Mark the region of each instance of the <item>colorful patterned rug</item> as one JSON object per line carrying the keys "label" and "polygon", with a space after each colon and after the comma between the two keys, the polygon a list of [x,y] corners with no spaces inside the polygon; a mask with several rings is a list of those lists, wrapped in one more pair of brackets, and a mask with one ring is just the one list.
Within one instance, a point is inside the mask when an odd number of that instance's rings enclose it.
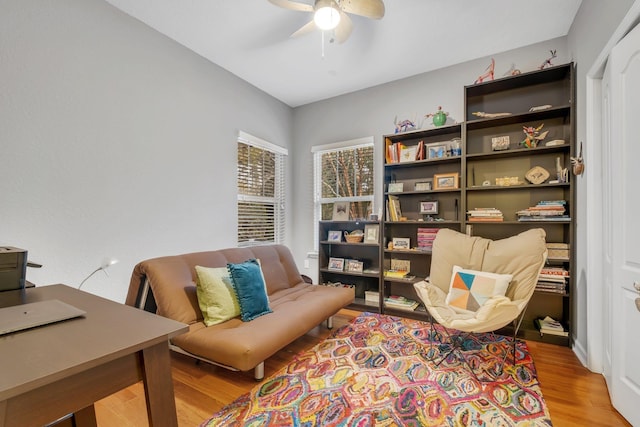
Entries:
{"label": "colorful patterned rug", "polygon": [[291,363],[205,421],[202,426],[432,426],[551,426],[549,413],[542,396],[533,361],[524,342],[519,343],[517,349],[517,367],[513,368],[511,355],[501,376],[495,381],[484,381],[496,371],[508,346],[505,338],[496,335],[500,342],[484,346],[473,338],[462,343],[465,353],[479,380],[453,354],[436,367],[432,355],[446,355],[448,345],[430,345],[432,340],[429,323],[408,319],[365,312],[348,324],[338,329],[327,339],[308,351],[297,354]]}

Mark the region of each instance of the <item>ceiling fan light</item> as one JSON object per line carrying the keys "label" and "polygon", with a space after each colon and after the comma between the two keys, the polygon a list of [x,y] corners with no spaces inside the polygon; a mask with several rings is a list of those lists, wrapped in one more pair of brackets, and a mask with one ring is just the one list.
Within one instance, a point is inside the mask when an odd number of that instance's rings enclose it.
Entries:
{"label": "ceiling fan light", "polygon": [[326,7],[321,7],[316,10],[314,16],[314,22],[320,29],[325,30],[331,30],[337,27],[340,21],[340,15],[339,11],[332,6],[324,6]]}

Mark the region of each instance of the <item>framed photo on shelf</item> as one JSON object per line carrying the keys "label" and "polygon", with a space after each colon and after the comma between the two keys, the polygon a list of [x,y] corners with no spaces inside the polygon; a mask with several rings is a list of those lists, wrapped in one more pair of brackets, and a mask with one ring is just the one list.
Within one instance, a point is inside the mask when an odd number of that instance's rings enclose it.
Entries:
{"label": "framed photo on shelf", "polygon": [[396,193],[403,192],[403,188],[404,186],[402,182],[394,182],[388,184],[388,192],[391,193]]}
{"label": "framed photo on shelf", "polygon": [[328,266],[328,270],[339,271],[343,271],[344,269],[344,265],[345,261],[344,258],[338,258],[330,257],[329,260]]}
{"label": "framed photo on shelf", "polygon": [[415,185],[415,191],[428,191],[432,190],[432,181],[426,181],[424,182],[416,182]]}
{"label": "framed photo on shelf", "polygon": [[435,174],[433,179],[434,181],[434,190],[451,189],[455,189],[459,188],[459,173]]}
{"label": "framed photo on shelf", "polygon": [[420,214],[428,214],[426,215],[438,214],[438,206],[439,202],[437,201],[423,201],[425,202],[420,202]]}
{"label": "framed photo on shelf", "polygon": [[352,259],[348,259],[347,261],[346,259],[346,264],[345,271],[351,272],[362,273],[363,271],[363,267],[364,263],[361,261]]}
{"label": "framed photo on shelf", "polygon": [[395,237],[392,239],[393,249],[410,249],[410,238],[403,238]]}
{"label": "framed photo on shelf", "polygon": [[449,149],[448,145],[443,143],[438,143],[434,144],[426,144],[427,150],[427,158],[431,160],[432,159],[440,159],[448,157],[448,153]]}
{"label": "framed photo on shelf", "polygon": [[491,142],[492,150],[495,151],[509,150],[510,141],[510,137],[507,135],[505,136],[501,136],[493,137],[491,138]]}
{"label": "framed photo on shelf", "polygon": [[401,163],[406,162],[415,161],[416,159],[418,147],[416,146],[407,146],[409,147],[402,148],[400,154],[400,161]]}
{"label": "framed photo on shelf", "polygon": [[329,232],[328,230],[328,235],[327,240],[331,242],[341,242],[342,240],[342,232],[338,230],[330,230]]}
{"label": "framed photo on shelf", "polygon": [[333,208],[332,221],[349,221],[349,214],[350,202],[334,202]]}
{"label": "framed photo on shelf", "polygon": [[367,243],[378,243],[379,241],[379,228],[378,224],[366,224],[364,234],[365,234],[364,238],[364,242]]}

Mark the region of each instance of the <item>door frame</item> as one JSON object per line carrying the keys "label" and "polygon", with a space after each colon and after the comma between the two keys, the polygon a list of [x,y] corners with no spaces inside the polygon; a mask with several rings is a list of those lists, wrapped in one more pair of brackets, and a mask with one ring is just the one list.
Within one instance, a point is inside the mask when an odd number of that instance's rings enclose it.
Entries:
{"label": "door frame", "polygon": [[635,0],[622,21],[592,65],[586,76],[586,131],[585,139],[588,143],[584,145],[584,157],[587,170],[585,174],[586,186],[589,190],[586,203],[586,230],[585,234],[587,263],[586,268],[588,282],[594,286],[587,286],[586,318],[588,334],[586,356],[586,365],[593,372],[602,373],[604,366],[604,340],[608,333],[603,327],[604,323],[602,303],[604,295],[601,284],[604,279],[604,272],[602,266],[603,252],[602,247],[604,240],[602,224],[603,212],[602,193],[603,189],[601,175],[603,168],[600,152],[602,141],[602,110],[601,106],[602,86],[602,80],[606,63],[613,48],[631,29],[640,24],[640,0]]}

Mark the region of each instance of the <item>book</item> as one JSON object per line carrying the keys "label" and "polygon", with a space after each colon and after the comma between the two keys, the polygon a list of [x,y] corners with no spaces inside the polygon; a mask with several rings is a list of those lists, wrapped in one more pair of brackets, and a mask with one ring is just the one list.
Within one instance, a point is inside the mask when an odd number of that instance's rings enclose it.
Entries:
{"label": "book", "polygon": [[389,211],[389,217],[391,221],[399,221],[402,215],[400,205],[400,201],[398,197],[396,196],[389,195],[388,197]]}
{"label": "book", "polygon": [[417,301],[409,299],[403,296],[392,295],[385,298],[385,303],[388,307],[393,308],[404,310],[411,311],[415,310],[419,305]]}
{"label": "book", "polygon": [[519,216],[518,221],[525,222],[532,221],[530,222],[541,221],[570,221],[570,217],[567,215],[561,215],[557,216]]}
{"label": "book", "polygon": [[544,318],[538,318],[534,320],[535,325],[542,335],[545,334],[561,336],[568,336],[568,331],[565,330],[562,324],[558,321],[548,316]]}
{"label": "book", "polygon": [[499,209],[493,208],[475,208],[466,212],[469,216],[468,222],[503,222],[504,220],[503,213]]}
{"label": "book", "polygon": [[386,276],[384,277],[399,278],[404,278],[410,273],[406,270],[385,270],[384,275]]}

